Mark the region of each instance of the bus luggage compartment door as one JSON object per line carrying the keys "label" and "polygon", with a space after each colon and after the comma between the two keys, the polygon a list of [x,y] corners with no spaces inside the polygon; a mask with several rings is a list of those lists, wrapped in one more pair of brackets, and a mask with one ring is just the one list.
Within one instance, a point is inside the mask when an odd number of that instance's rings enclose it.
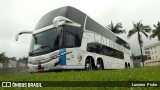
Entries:
{"label": "bus luggage compartment door", "polygon": [[78,62],[77,55],[77,49],[75,48],[67,48],[66,51],[66,59],[67,69],[77,69]]}

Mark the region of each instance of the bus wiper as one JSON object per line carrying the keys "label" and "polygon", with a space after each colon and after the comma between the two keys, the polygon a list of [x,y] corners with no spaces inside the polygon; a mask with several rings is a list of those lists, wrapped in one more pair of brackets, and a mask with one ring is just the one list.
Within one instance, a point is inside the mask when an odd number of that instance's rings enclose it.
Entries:
{"label": "bus wiper", "polygon": [[49,48],[51,50],[53,49],[49,46],[45,45],[43,46],[42,46],[34,50],[29,53],[29,56],[33,54],[33,52],[37,51],[38,50],[44,49],[45,48]]}
{"label": "bus wiper", "polygon": [[45,48],[49,48],[51,50],[53,49],[49,46],[46,45],[39,47],[43,49]]}

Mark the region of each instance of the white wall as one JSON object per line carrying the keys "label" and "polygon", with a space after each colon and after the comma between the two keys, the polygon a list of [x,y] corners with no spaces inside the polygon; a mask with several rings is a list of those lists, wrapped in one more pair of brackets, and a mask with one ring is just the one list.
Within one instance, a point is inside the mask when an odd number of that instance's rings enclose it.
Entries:
{"label": "white wall", "polygon": [[11,60],[10,59],[10,63],[8,63],[8,68],[15,68],[16,67],[16,63],[18,62]]}
{"label": "white wall", "polygon": [[3,64],[1,62],[0,64],[0,68],[3,68]]}

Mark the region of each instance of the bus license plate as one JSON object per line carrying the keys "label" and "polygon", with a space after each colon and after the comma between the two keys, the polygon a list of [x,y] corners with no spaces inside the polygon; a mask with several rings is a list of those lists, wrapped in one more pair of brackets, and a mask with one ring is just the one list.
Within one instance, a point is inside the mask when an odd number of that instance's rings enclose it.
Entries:
{"label": "bus license plate", "polygon": [[43,72],[44,70],[44,68],[38,68],[38,72]]}

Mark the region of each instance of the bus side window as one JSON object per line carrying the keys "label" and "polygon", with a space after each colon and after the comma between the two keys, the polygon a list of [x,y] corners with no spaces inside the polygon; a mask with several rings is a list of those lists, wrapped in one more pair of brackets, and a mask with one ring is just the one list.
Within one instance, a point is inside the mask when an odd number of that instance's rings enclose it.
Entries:
{"label": "bus side window", "polygon": [[71,34],[72,33],[67,33],[66,36],[66,47],[75,47],[76,45],[75,35]]}
{"label": "bus side window", "polygon": [[110,55],[111,57],[115,57],[115,50],[111,48],[110,49]]}
{"label": "bus side window", "polygon": [[96,43],[95,45],[94,43],[95,51],[98,55],[99,54],[101,53],[101,47],[99,43]]}
{"label": "bus side window", "polygon": [[109,48],[106,46],[102,46],[102,53],[103,55],[110,56]]}
{"label": "bus side window", "polygon": [[92,44],[90,43],[88,43],[87,46],[87,51],[90,52],[94,52],[94,49]]}

